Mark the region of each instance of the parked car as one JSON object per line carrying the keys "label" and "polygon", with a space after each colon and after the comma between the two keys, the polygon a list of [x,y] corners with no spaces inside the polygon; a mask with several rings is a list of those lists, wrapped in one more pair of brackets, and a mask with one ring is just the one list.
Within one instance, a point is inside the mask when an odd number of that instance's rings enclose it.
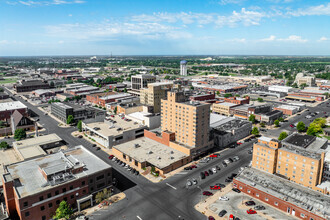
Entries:
{"label": "parked car", "polygon": [[213,172],[210,168],[208,171],[210,175],[213,175]]}
{"label": "parked car", "polygon": [[223,161],[228,165],[230,162],[227,158],[226,160]]}
{"label": "parked car", "polygon": [[227,187],[225,185],[220,183],[216,183],[215,185],[220,186],[222,188]]}
{"label": "parked car", "polygon": [[227,179],[226,177],[225,182],[232,182],[232,179],[228,178]]}
{"label": "parked car", "polygon": [[256,214],[258,213],[254,210],[252,209],[248,209],[250,210],[247,210],[247,214]]}
{"label": "parked car", "polygon": [[92,144],[92,147],[96,147],[97,145],[96,144]]}
{"label": "parked car", "polygon": [[209,176],[209,175],[208,171],[204,171],[205,176]]}
{"label": "parked car", "polygon": [[240,145],[244,143],[238,142],[237,141],[237,145]]}
{"label": "parked car", "polygon": [[204,191],[203,194],[203,195],[208,196],[212,196],[214,194],[208,191]]}
{"label": "parked car", "polygon": [[245,204],[247,206],[252,206],[256,205],[254,201],[246,201]]}
{"label": "parked car", "polygon": [[83,138],[83,136],[81,135],[79,135],[78,138]]}
{"label": "parked car", "polygon": [[232,158],[228,158],[228,160],[230,163],[234,162]]}
{"label": "parked car", "polygon": [[256,210],[265,210],[265,207],[261,205],[258,205],[253,208]]}
{"label": "parked car", "polygon": [[224,201],[228,201],[230,199],[228,197],[224,196],[220,197],[219,196],[219,200]]}
{"label": "parked car", "polygon": [[215,154],[212,154],[208,157],[213,158],[217,158],[219,156]]}
{"label": "parked car", "polygon": [[227,167],[227,162],[226,164],[223,160],[222,165],[225,167]]}
{"label": "parked car", "polygon": [[135,175],[139,176],[137,175],[139,175],[139,171],[135,171]]}
{"label": "parked car", "polygon": [[212,172],[215,173],[217,173],[217,169],[216,168],[212,168]]}
{"label": "parked car", "polygon": [[240,190],[236,188],[232,188],[232,191],[239,193],[242,192]]}
{"label": "parked car", "polygon": [[189,166],[193,169],[198,167],[196,165],[193,165]]}
{"label": "parked car", "polygon": [[216,185],[212,186],[210,186],[210,190],[221,190],[221,187]]}
{"label": "parked car", "polygon": [[220,166],[216,165],[216,169],[219,170],[221,170]]}
{"label": "parked car", "polygon": [[205,179],[205,173],[201,172],[200,175],[201,179]]}
{"label": "parked car", "polygon": [[208,220],[214,220],[216,219],[212,216],[210,216],[209,215]]}
{"label": "parked car", "polygon": [[225,216],[227,212],[226,210],[223,210],[219,212],[218,216],[221,217]]}
{"label": "parked car", "polygon": [[114,156],[115,155],[110,155],[109,157],[110,161]]}
{"label": "parked car", "polygon": [[192,168],[190,167],[185,167],[184,170],[192,170]]}
{"label": "parked car", "polygon": [[194,185],[198,185],[196,184],[198,183],[196,179],[193,179],[192,182]]}
{"label": "parked car", "polygon": [[239,159],[239,157],[238,156],[234,156],[233,159],[234,161],[238,161]]}
{"label": "parked car", "polygon": [[96,147],[96,150],[100,150],[101,148],[100,147]]}

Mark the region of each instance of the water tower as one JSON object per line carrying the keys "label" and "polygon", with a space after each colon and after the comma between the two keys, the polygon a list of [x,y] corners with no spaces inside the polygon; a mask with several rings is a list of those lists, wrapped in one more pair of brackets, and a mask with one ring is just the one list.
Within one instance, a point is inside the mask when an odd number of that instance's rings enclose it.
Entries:
{"label": "water tower", "polygon": [[186,60],[182,60],[180,63],[180,75],[183,76],[187,76],[187,61]]}

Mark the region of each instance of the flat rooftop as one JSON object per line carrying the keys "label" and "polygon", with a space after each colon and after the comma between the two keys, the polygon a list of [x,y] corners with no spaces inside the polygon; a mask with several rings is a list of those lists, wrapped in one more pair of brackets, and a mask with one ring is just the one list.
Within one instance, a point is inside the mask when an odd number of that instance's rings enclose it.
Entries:
{"label": "flat rooftop", "polygon": [[73,174],[73,178],[68,181],[59,184],[66,184],[70,181],[87,176],[100,171],[110,168],[111,166],[101,160],[81,145],[80,145],[68,150],[67,150],[30,160],[20,162],[13,164],[7,166],[7,171],[11,174],[12,178],[15,182],[14,184],[19,198],[27,197],[34,194],[51,189],[53,186],[47,181],[45,179],[39,169],[41,168],[48,170],[52,167],[60,165],[64,162],[71,164],[78,161],[82,165],[85,167],[83,172],[75,174]]}
{"label": "flat rooftop", "polygon": [[147,126],[143,126],[131,120],[132,121],[126,121],[117,115],[113,117],[110,117],[109,121],[105,122],[95,122],[86,124],[87,127],[94,132],[99,134],[105,137],[114,136],[120,135],[129,130],[141,128],[145,128]]}
{"label": "flat rooftop", "polygon": [[22,149],[23,148],[29,147],[32,146],[41,146],[47,144],[63,141],[62,140],[57,134],[47,134],[49,135],[45,135],[32,138],[28,138],[23,140],[13,142],[13,147]]}
{"label": "flat rooftop", "polygon": [[297,133],[293,133],[282,141],[282,149],[291,152],[298,154],[315,159],[319,159],[321,157],[321,153],[325,151],[325,153],[329,151],[327,143],[328,141],[327,139],[306,135],[302,135]]}
{"label": "flat rooftop", "polygon": [[243,126],[249,124],[251,124],[251,128],[252,127],[252,123],[248,121],[244,120],[237,119],[233,119],[233,120],[228,121],[214,128],[217,130],[222,131],[224,131],[231,132],[232,130],[241,128]]}
{"label": "flat rooftop", "polygon": [[165,168],[176,162],[189,156],[179,151],[148,138],[142,137],[126,143],[117,145],[112,148],[114,148],[136,160],[140,162],[148,162],[153,165],[161,169]]}
{"label": "flat rooftop", "polygon": [[100,97],[100,99],[105,100],[113,99],[117,99],[126,97],[130,97],[133,95],[126,93],[116,93],[118,94],[114,94]]}
{"label": "flat rooftop", "polygon": [[229,117],[214,113],[210,113],[210,127],[214,127],[212,128],[219,126],[232,120],[234,120],[234,118],[233,117]]}
{"label": "flat rooftop", "polygon": [[27,108],[27,106],[25,106],[22,102],[18,101],[14,101],[12,102],[8,102],[0,103],[0,111],[4,111],[11,110],[20,109]]}
{"label": "flat rooftop", "polygon": [[227,106],[232,107],[233,106],[237,106],[237,104],[228,102],[223,102],[221,103],[216,103],[216,105]]}
{"label": "flat rooftop", "polygon": [[235,179],[257,189],[283,200],[309,211],[315,214],[326,218],[330,218],[330,197],[326,195],[289,181],[280,177],[252,168],[245,168]]}
{"label": "flat rooftop", "polygon": [[300,108],[298,106],[286,105],[281,105],[275,108],[290,110],[295,110]]}

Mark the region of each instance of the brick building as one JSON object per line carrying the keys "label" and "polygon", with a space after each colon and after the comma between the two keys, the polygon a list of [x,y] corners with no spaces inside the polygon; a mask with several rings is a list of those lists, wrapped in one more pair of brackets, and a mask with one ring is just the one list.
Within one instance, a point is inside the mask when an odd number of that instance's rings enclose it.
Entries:
{"label": "brick building", "polygon": [[5,166],[6,173],[2,175],[3,186],[6,209],[11,216],[19,215],[19,219],[26,220],[42,220],[51,219],[59,205],[61,201],[66,201],[75,211],[79,211],[93,204],[96,192],[112,186],[112,168],[82,146],[77,146],[75,148],[30,160],[24,161]]}
{"label": "brick building", "polygon": [[233,103],[238,105],[249,104],[250,100],[250,97],[248,96],[244,98],[236,97],[234,97],[224,98],[225,103],[226,102]]}
{"label": "brick building", "polygon": [[23,115],[23,116],[27,116],[28,112],[27,106],[25,106],[22,102],[18,101],[14,101],[12,102],[8,102],[0,103],[0,120],[8,120],[10,119],[12,114],[16,111],[17,111]]}
{"label": "brick building", "polygon": [[24,92],[28,92],[33,91],[39,89],[48,89],[50,88],[49,84],[40,80],[35,80],[25,81],[23,80],[18,83],[19,84],[14,84],[14,88],[17,93]]}

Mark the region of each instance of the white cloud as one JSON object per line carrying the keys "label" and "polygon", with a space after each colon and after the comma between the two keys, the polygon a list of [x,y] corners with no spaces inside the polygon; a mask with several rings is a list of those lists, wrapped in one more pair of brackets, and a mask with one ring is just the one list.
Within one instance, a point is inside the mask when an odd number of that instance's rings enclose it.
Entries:
{"label": "white cloud", "polygon": [[10,43],[6,40],[0,40],[0,45],[3,44],[7,44]]}
{"label": "white cloud", "polygon": [[190,12],[186,13],[187,12],[175,13],[154,13],[150,15],[144,14],[140,15],[132,16],[131,20],[137,22],[161,22],[174,23],[181,22],[185,24],[190,24],[197,23],[197,26],[209,24],[213,23],[218,27],[228,26],[233,27],[239,24],[243,24],[244,26],[259,25],[262,18],[267,17],[266,13],[260,12],[256,10],[247,10],[243,7],[240,12],[233,11],[232,14],[227,16],[215,13],[194,13]]}
{"label": "white cloud", "polygon": [[79,0],[55,0],[41,1],[25,0],[21,0],[19,1],[7,1],[6,3],[11,5],[15,5],[20,4],[28,6],[43,6],[54,5],[71,4],[80,4],[85,3],[85,1]]}
{"label": "white cloud", "polygon": [[322,37],[317,41],[320,42],[329,41],[330,39],[326,37],[322,36],[324,37]]}
{"label": "white cloud", "polygon": [[216,22],[215,22],[218,27],[228,26],[233,27],[237,26],[238,24],[242,24],[245,26],[259,25],[262,18],[267,16],[266,15],[266,14],[256,11],[252,11],[247,10],[244,8],[242,8],[240,12],[233,11],[232,15],[228,16],[218,16]]}
{"label": "white cloud", "polygon": [[160,24],[155,22],[151,23],[131,23],[127,22],[123,23],[112,23],[107,21],[102,23],[79,24],[81,23],[72,24],[50,25],[45,27],[48,36],[65,38],[69,39],[86,40],[94,40],[106,38],[127,36],[142,37],[145,39],[180,39],[191,38],[192,36],[189,32],[183,31],[182,28],[166,25]]}
{"label": "white cloud", "polygon": [[297,10],[293,11],[289,11],[288,14],[294,16],[303,16],[320,15],[330,15],[330,3],[326,4],[324,4],[316,6],[312,6],[304,9],[301,8]]}
{"label": "white cloud", "polygon": [[276,40],[276,36],[272,35],[270,37],[258,40],[259,41],[265,42],[274,41]]}
{"label": "white cloud", "polygon": [[281,42],[291,42],[304,43],[308,41],[307,39],[303,39],[301,36],[293,35],[288,36],[290,37],[284,38],[277,38],[276,36],[272,35],[270,37],[257,40],[259,42],[272,42],[276,41]]}
{"label": "white cloud", "polygon": [[246,0],[222,0],[218,3],[222,5],[233,4],[240,4],[244,2]]}
{"label": "white cloud", "polygon": [[246,39],[244,38],[233,38],[235,39],[230,39],[226,41],[237,43],[245,43],[246,41]]}
{"label": "white cloud", "polygon": [[63,44],[64,42],[65,41],[62,40],[58,41],[58,44]]}
{"label": "white cloud", "polygon": [[294,42],[303,43],[307,42],[309,40],[305,39],[304,39],[300,36],[295,35],[291,35],[287,38],[278,39],[278,41]]}
{"label": "white cloud", "polygon": [[68,14],[69,18],[70,17],[74,16],[72,14]]}

